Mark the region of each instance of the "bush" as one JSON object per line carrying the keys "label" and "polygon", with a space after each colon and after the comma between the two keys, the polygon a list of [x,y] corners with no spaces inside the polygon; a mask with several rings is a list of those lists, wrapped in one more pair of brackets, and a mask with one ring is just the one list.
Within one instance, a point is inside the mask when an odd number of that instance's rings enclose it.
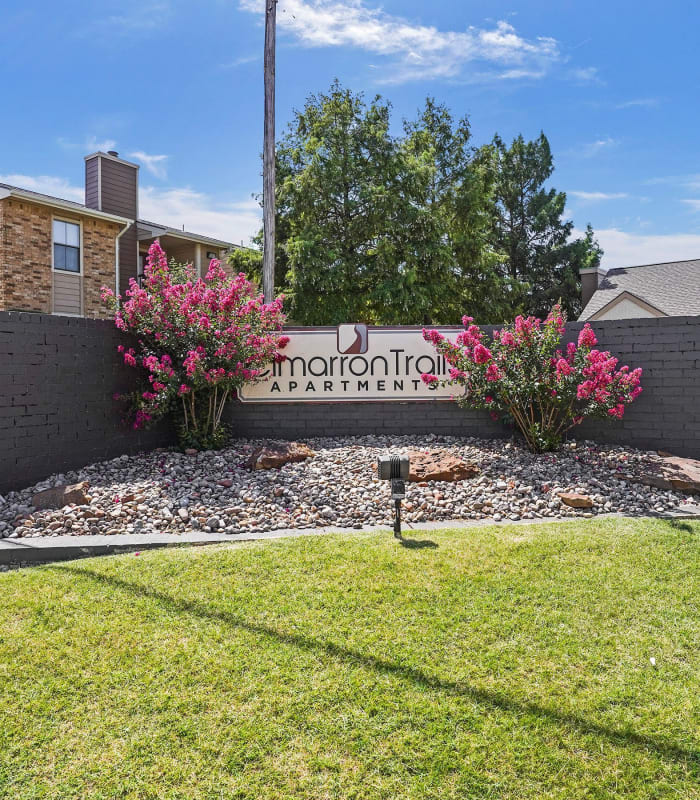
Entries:
{"label": "bush", "polygon": [[494,332],[492,341],[487,344],[484,333],[471,317],[462,317],[465,328],[452,343],[436,330],[424,330],[423,335],[449,363],[449,378],[441,380],[435,375],[423,374],[422,379],[428,385],[453,385],[462,389],[456,400],[464,406],[489,410],[493,418],[515,423],[533,453],[555,449],[566,432],[587,417],[622,418],[626,405],[632,402],[642,390],[640,384],[641,369],[617,368],[618,360],[608,352],[595,349],[598,340],[587,322],[579,335],[578,341],[561,348],[561,338],[565,331],[565,320],[558,304],[544,321],[534,317],[517,317],[514,323]]}
{"label": "bush", "polygon": [[132,425],[138,429],[169,413],[176,414],[180,445],[201,448],[222,447],[226,440],[226,430],[221,419],[226,402],[242,384],[260,380],[270,362],[285,359],[280,352],[289,339],[279,334],[284,320],[281,297],[266,305],[243,273],[228,278],[217,260],[212,260],[205,278],[197,278],[192,267],[178,268],[176,280],[172,274],[164,252],[157,241],[150,247],[142,286],[132,279],[124,303],[107,288],[102,289],[102,298],[115,312],[117,328],[136,337],[138,348],[119,346],[126,365],[144,369],[149,384],[146,390],[132,397]]}

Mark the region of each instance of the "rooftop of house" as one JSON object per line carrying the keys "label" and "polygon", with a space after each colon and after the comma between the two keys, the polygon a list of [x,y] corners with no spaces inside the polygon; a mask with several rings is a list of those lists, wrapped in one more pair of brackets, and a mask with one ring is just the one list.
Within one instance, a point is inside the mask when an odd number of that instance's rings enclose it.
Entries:
{"label": "rooftop of house", "polygon": [[598,286],[579,318],[583,320],[589,319],[603,309],[616,298],[625,293],[647,304],[667,316],[685,316],[700,315],[700,259],[685,260],[618,268],[612,269],[600,277]]}
{"label": "rooftop of house", "polygon": [[241,248],[241,245],[221,240],[208,236],[191,232],[157,223],[144,220],[140,218],[136,221],[140,239],[144,234],[149,238],[155,238],[166,235],[198,241],[220,247],[235,248]]}
{"label": "rooftop of house", "polygon": [[83,204],[63,198],[60,198],[4,183],[0,183],[0,199],[11,196],[45,205],[72,210],[78,213],[124,224],[131,222],[128,218],[114,214],[100,211],[88,207]]}
{"label": "rooftop of house", "polygon": [[[119,223],[123,225],[134,221],[126,217],[97,210],[77,202],[2,183],[0,183],[0,199],[9,196],[14,196],[20,199],[73,211],[80,214],[100,218]],[[164,224],[137,219],[137,227],[146,233],[152,232],[152,238],[167,235],[178,237],[226,248],[241,248],[237,244],[205,235],[190,232]]]}

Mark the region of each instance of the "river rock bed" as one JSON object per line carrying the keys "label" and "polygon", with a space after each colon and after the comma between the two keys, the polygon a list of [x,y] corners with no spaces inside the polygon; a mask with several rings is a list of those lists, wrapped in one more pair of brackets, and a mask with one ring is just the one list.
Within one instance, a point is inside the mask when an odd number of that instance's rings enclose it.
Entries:
{"label": "river rock bed", "polygon": [[[584,517],[617,512],[634,515],[664,513],[691,500],[681,493],[635,484],[623,478],[638,471],[654,454],[623,447],[599,445],[589,441],[568,443],[555,453],[533,455],[514,441],[428,436],[381,437],[381,436],[306,439],[316,456],[303,462],[287,464],[280,469],[250,471],[245,464],[251,453],[268,442],[259,439],[237,440],[224,450],[186,454],[176,451],[157,451],[116,458],[52,477],[29,488],[0,497],[0,538],[93,534],[210,531],[232,533],[326,526],[354,528],[391,523],[392,511],[389,483],[377,479],[373,468],[377,456],[389,452],[443,449],[480,469],[478,476],[461,482],[408,483],[403,516],[407,523],[459,519],[506,521]],[[52,486],[89,481],[89,504],[37,511],[30,506],[34,493]],[[585,495],[592,499],[592,508],[571,508],[563,503],[558,494],[569,491]]]}

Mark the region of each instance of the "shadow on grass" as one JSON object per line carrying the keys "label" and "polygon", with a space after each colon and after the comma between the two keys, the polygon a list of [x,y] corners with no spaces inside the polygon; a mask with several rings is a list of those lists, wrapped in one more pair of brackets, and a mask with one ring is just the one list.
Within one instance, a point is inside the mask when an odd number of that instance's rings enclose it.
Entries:
{"label": "shadow on grass", "polygon": [[668,523],[670,527],[677,531],[680,531],[693,534],[694,530],[688,521],[684,521],[676,519],[669,519]]}
{"label": "shadow on grass", "polygon": [[345,663],[364,666],[381,674],[393,675],[422,687],[447,694],[464,696],[487,707],[512,713],[538,716],[553,723],[566,725],[583,734],[592,734],[605,738],[614,744],[652,750],[663,757],[682,762],[700,762],[700,750],[687,749],[646,735],[627,730],[621,731],[588,720],[578,715],[566,713],[534,703],[517,700],[493,691],[473,687],[463,682],[446,680],[410,666],[356,651],[331,642],[327,642],[300,634],[280,631],[272,626],[247,620],[232,613],[211,608],[200,602],[180,599],[146,586],[76,566],[56,565],[53,569],[70,572],[108,586],[154,600],[167,610],[225,624],[308,652],[322,652]]}
{"label": "shadow on grass", "polygon": [[401,546],[407,549],[421,549],[428,548],[433,549],[438,547],[437,543],[431,540],[421,540],[406,538],[400,536],[396,537]]}

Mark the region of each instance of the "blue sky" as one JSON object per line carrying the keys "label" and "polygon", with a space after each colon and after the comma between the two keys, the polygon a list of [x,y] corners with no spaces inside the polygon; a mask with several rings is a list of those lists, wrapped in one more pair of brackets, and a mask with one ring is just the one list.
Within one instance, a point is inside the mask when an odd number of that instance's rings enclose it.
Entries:
{"label": "blue sky", "polygon": [[[412,117],[428,94],[449,105],[456,115],[469,114],[476,144],[488,141],[496,131],[508,139],[520,133],[533,138],[543,129],[551,141],[556,167],[552,185],[568,194],[568,213],[580,229],[591,221],[606,252],[603,265],[610,266],[700,257],[699,76],[696,33],[700,26],[700,3],[675,0],[662,5],[616,0],[531,0],[527,2],[431,0],[279,0],[277,128],[279,132],[309,93],[325,90],[335,77],[355,90],[382,94],[393,102],[397,127],[404,116]],[[100,147],[141,162],[141,216],[246,243],[260,222],[252,195],[259,191],[262,136],[262,0],[128,0],[124,2],[4,0],[0,30],[0,84],[4,88],[0,130],[0,180],[74,199],[82,199],[83,155]]]}

